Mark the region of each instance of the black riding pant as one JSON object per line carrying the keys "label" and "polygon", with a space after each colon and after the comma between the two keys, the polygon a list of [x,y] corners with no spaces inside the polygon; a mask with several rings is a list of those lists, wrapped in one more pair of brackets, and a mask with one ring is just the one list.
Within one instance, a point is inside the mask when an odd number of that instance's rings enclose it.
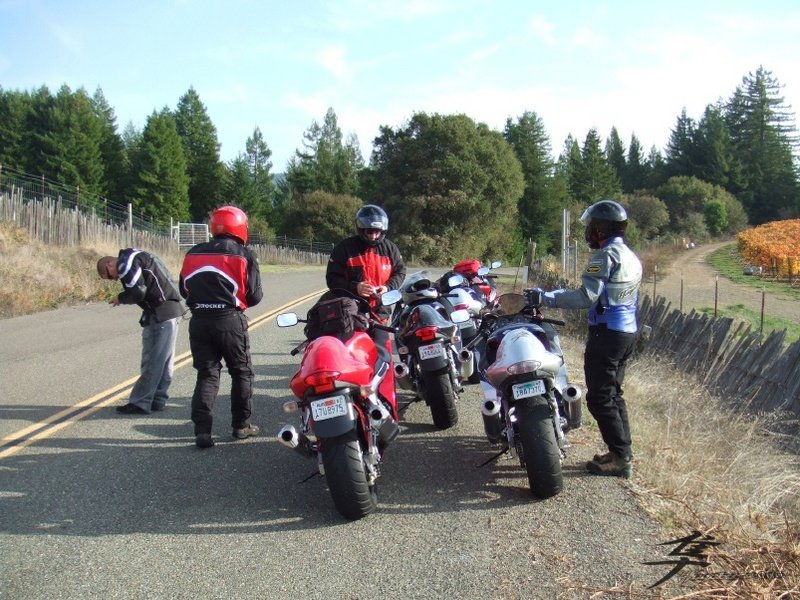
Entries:
{"label": "black riding pant", "polygon": [[603,439],[609,450],[621,457],[631,457],[631,436],[627,409],[623,394],[622,385],[624,378],[626,361],[633,352],[636,338],[636,333],[626,333],[608,329],[605,325],[589,326],[589,333],[584,355],[584,369],[587,388],[587,407],[597,423]]}
{"label": "black riding pant", "polygon": [[190,346],[193,358],[193,365],[197,372],[197,380],[192,399],[191,416],[194,426],[195,434],[211,433],[213,419],[212,414],[214,402],[219,390],[221,365],[223,359],[232,379],[231,398],[232,428],[239,429],[248,426],[251,413],[251,401],[254,376],[251,360],[247,318],[242,311],[227,311],[223,314],[206,316],[192,316],[189,325]]}

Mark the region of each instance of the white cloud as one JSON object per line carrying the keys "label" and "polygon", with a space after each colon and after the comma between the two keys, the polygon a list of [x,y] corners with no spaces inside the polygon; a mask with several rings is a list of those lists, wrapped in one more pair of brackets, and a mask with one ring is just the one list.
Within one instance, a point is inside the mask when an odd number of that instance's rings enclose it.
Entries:
{"label": "white cloud", "polygon": [[531,29],[543,43],[549,46],[555,45],[556,41],[553,32],[553,25],[542,16],[538,15],[532,18],[530,24]]}
{"label": "white cloud", "polygon": [[586,26],[581,26],[576,30],[571,39],[571,45],[574,47],[591,49],[602,45],[603,39],[590,28]]}
{"label": "white cloud", "polygon": [[346,52],[345,48],[341,46],[328,46],[321,50],[319,58],[320,62],[324,68],[337,78],[346,78],[349,74],[349,69],[345,58]]}

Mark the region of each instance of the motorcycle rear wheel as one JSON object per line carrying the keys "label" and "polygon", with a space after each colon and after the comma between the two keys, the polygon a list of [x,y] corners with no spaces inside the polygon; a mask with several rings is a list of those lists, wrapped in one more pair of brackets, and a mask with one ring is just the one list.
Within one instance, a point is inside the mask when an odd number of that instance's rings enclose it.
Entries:
{"label": "motorcycle rear wheel", "polygon": [[453,388],[448,368],[437,372],[421,372],[422,388],[419,392],[429,406],[434,424],[438,429],[445,429],[455,426],[458,421],[458,414],[456,406],[456,394]]}
{"label": "motorcycle rear wheel", "polygon": [[563,490],[563,475],[561,465],[561,456],[554,429],[549,406],[540,398],[527,398],[515,403],[515,413],[517,417],[517,429],[522,450],[521,455],[527,472],[530,490],[535,497],[544,499],[554,496]]}
{"label": "motorcycle rear wheel", "polygon": [[355,429],[337,437],[325,439],[321,451],[326,480],[336,509],[344,517],[349,520],[358,520],[375,511],[377,504],[377,493],[374,485],[370,486],[367,481],[365,468],[362,457],[362,448]]}

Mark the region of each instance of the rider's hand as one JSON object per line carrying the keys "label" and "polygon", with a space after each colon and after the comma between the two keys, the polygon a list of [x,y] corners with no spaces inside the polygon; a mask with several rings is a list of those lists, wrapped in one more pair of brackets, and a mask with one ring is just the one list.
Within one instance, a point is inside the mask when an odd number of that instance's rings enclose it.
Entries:
{"label": "rider's hand", "polygon": [[359,282],[357,285],[357,292],[359,296],[366,298],[371,298],[374,294],[375,288],[370,284],[366,282]]}
{"label": "rider's hand", "polygon": [[527,305],[536,307],[540,306],[543,302],[543,290],[539,288],[528,288],[523,290],[523,295],[525,299]]}
{"label": "rider's hand", "polygon": [[377,286],[379,287],[375,287],[372,294],[378,297],[387,292],[389,287],[385,286]]}

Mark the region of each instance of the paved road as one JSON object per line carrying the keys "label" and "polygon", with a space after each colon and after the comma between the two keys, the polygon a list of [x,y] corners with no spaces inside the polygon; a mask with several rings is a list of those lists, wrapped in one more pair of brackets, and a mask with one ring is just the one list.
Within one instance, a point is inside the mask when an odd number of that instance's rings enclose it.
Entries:
{"label": "paved road", "polygon": [[[598,448],[596,430],[577,430],[565,465],[566,490],[553,500],[533,501],[518,463],[503,459],[479,468],[493,453],[481,434],[478,390],[471,386],[459,401],[460,424],[449,431],[434,430],[427,407],[415,402],[404,413],[401,436],[389,449],[379,483],[379,512],[355,524],[343,521],[334,510],[323,479],[313,475],[316,465],[279,445],[273,435],[288,418],[279,410],[298,360],[287,353],[300,340],[301,328],[278,329],[271,317],[253,329],[251,336],[256,375],[255,421],[266,434],[243,442],[230,439],[227,377],[215,410],[217,446],[204,452],[194,447],[188,406],[195,378],[190,365],[177,369],[168,410],[145,417],[119,417],[110,406],[125,402],[108,392],[135,375],[140,343],[135,311],[94,305],[1,322],[0,411],[6,455],[0,454],[0,599],[98,598],[358,598],[584,598],[603,590],[645,597],[644,588],[666,574],[668,567],[642,564],[667,558],[662,542],[671,539],[637,506],[627,483],[585,475],[583,464]],[[268,311],[321,287],[322,273],[267,275],[265,305],[250,315],[252,324]],[[56,420],[59,429],[27,446],[8,446],[16,433],[83,401],[91,408],[79,418]],[[186,328],[182,328],[179,351],[186,351]]]}

